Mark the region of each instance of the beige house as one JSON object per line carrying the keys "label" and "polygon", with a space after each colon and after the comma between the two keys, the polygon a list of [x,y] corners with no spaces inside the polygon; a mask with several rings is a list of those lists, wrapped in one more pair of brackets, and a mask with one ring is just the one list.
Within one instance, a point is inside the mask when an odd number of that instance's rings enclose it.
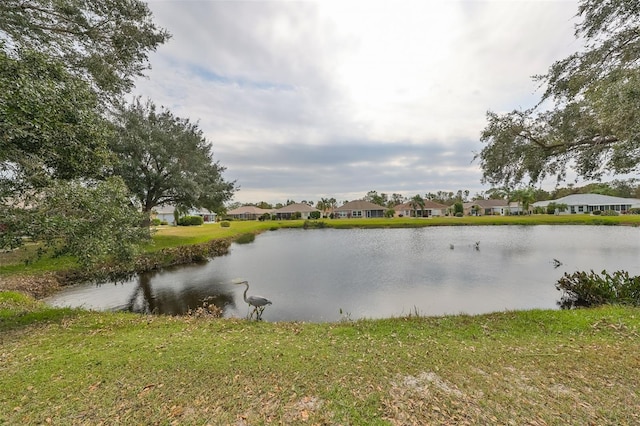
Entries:
{"label": "beige house", "polygon": [[517,205],[510,206],[510,205],[506,200],[493,199],[487,200],[475,200],[467,203],[463,203],[464,215],[473,215],[477,216],[488,215],[507,215],[516,212],[512,209],[517,209]]}
{"label": "beige house", "polygon": [[312,213],[316,212],[320,213],[320,210],[312,207],[307,204],[303,203],[293,203],[273,211],[277,219],[289,219],[296,218],[300,214],[300,219],[309,219]]}
{"label": "beige house", "polygon": [[334,218],[374,218],[378,217],[380,218],[384,217],[385,207],[363,200],[358,200],[354,201],[348,202],[342,206],[334,210]]}
{"label": "beige house", "polygon": [[262,209],[255,206],[242,206],[238,208],[228,211],[226,216],[230,217],[237,220],[257,220],[265,214],[272,214],[274,210],[268,209]]}
{"label": "beige house", "polygon": [[396,217],[397,216],[402,216],[409,217],[413,216],[420,217],[445,216],[449,207],[445,205],[429,200],[423,200],[424,204],[424,208],[421,206],[416,206],[415,211],[411,202],[400,204],[394,207]]}

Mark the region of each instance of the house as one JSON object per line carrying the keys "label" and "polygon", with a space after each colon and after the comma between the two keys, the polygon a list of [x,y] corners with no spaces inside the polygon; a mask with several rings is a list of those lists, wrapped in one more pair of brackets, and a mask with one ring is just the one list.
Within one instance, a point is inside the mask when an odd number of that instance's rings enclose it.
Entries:
{"label": "house", "polygon": [[342,206],[334,210],[334,218],[369,218],[384,217],[385,207],[363,200],[358,200],[354,201],[348,202]]}
{"label": "house", "polygon": [[320,210],[312,207],[305,203],[294,203],[275,210],[272,214],[275,214],[277,219],[293,219],[298,218],[305,219],[309,219],[313,212],[317,212],[320,213]]}
{"label": "house", "polygon": [[259,208],[255,206],[245,205],[227,212],[226,216],[238,220],[256,220],[260,218],[266,214],[272,214],[274,210],[270,209],[265,209]]}
{"label": "house", "polygon": [[409,217],[413,216],[422,217],[441,216],[445,216],[449,208],[446,205],[440,204],[430,200],[423,200],[424,204],[424,208],[421,206],[416,206],[415,211],[411,202],[400,204],[394,207],[396,217],[397,216],[404,216]]}
{"label": "house", "polygon": [[598,194],[573,194],[554,200],[541,201],[533,203],[533,207],[540,207],[545,208],[551,203],[567,205],[567,210],[556,212],[559,214],[567,214],[590,213],[597,211],[604,211],[611,210],[620,213],[624,213],[628,211],[632,208],[640,208],[640,199],[616,197]]}
{"label": "house", "polygon": [[[174,213],[176,207],[169,205],[163,205],[165,206],[160,206],[153,210],[152,217],[168,224],[176,225]],[[202,217],[204,223],[215,223],[217,214],[206,209],[191,209],[185,214],[188,216],[198,216]]]}
{"label": "house", "polygon": [[504,215],[512,213],[511,206],[507,201],[500,199],[490,199],[486,200],[476,200],[469,202],[463,203],[463,207],[464,215],[473,215],[477,216],[488,215]]}

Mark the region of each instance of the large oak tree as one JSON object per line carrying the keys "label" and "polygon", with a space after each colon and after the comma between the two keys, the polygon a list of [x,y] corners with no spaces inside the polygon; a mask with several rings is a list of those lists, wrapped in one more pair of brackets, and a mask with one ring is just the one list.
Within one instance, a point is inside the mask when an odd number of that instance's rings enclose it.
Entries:
{"label": "large oak tree", "polygon": [[483,170],[483,180],[488,183],[510,187],[521,183],[531,183],[553,176],[559,181],[566,179],[568,168],[573,168],[579,177],[596,180],[606,174],[621,174],[637,172],[640,167],[640,3],[636,0],[582,0],[579,5],[578,16],[582,19],[576,26],[575,36],[585,42],[584,49],[551,65],[547,73],[536,78],[547,87],[538,105],[526,110],[517,110],[504,114],[487,112],[488,122],[480,138],[486,145],[476,156]]}
{"label": "large oak tree", "polygon": [[173,115],[168,109],[162,107],[158,109],[152,101],[143,102],[138,98],[132,104],[121,106],[116,116],[117,134],[110,147],[117,157],[113,171],[115,175],[121,176],[147,215],[157,206],[169,204],[182,208],[205,208],[211,211],[218,212],[224,208],[224,203],[231,198],[235,190],[235,183],[225,181],[222,176],[225,169],[213,157],[211,146],[196,123]]}

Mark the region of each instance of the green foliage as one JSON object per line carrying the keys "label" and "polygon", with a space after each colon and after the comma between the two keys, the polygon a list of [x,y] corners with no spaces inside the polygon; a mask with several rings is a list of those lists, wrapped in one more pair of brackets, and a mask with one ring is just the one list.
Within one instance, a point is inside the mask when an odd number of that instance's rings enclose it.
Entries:
{"label": "green foliage", "polygon": [[571,274],[565,273],[563,277],[557,282],[556,287],[562,294],[559,304],[562,308],[589,307],[607,304],[622,304],[640,306],[640,276],[631,277],[627,271],[616,271],[612,275],[603,270],[600,276],[591,269],[590,273],[582,271]]}
{"label": "green foliage", "polygon": [[454,213],[457,217],[459,215],[457,214],[463,215],[464,211],[464,207],[462,202],[459,201],[454,204]]}
{"label": "green foliage", "polygon": [[77,256],[81,265],[86,266],[107,258],[127,258],[141,239],[149,239],[148,231],[139,230],[140,220],[122,183],[117,178],[99,183],[113,158],[108,146],[113,130],[105,117],[108,106],[132,86],[133,81],[147,66],[147,54],[168,38],[168,34],[153,25],[148,7],[139,0],[3,0],[0,4],[0,188],[0,221],[4,229],[0,236],[0,249],[20,246],[28,236],[43,250],[52,249],[56,255],[66,254]]}
{"label": "green foliage", "polygon": [[49,185],[51,179],[66,179],[97,176],[109,161],[107,147],[108,125],[103,118],[98,98],[86,82],[68,73],[62,63],[54,61],[37,52],[30,50],[16,52],[14,58],[2,50],[4,43],[0,41],[0,129],[2,144],[0,148],[0,197],[15,200],[33,193],[33,188],[38,189]]}
{"label": "green foliage", "polygon": [[416,195],[409,200],[409,205],[413,211],[414,212],[414,216],[417,217],[418,215],[418,211],[420,211],[420,215],[421,217],[424,213],[425,203],[423,198],[419,195]]}
{"label": "green foliage", "polygon": [[[547,88],[538,106],[525,110],[517,110],[504,114],[488,113],[486,126],[480,139],[487,144],[475,158],[480,160],[484,181],[508,186],[525,181],[535,182],[554,175],[558,181],[564,180],[569,166],[585,179],[599,178],[606,173],[632,173],[640,167],[640,35],[640,10],[637,6],[637,0],[581,0],[578,13],[583,18],[576,28],[576,36],[585,41],[584,49],[552,65],[546,75],[536,78]],[[543,111],[542,105],[554,105],[554,109]]]}
{"label": "green foliage", "polygon": [[618,216],[619,214],[620,213],[614,210],[605,210],[600,214],[603,216]]}
{"label": "green foliage", "polygon": [[225,181],[222,176],[225,168],[213,161],[210,143],[204,138],[202,130],[195,124],[186,119],[175,117],[166,107],[157,111],[155,104],[149,100],[143,104],[138,97],[131,105],[121,107],[117,113],[115,120],[118,135],[112,140],[111,148],[118,158],[112,171],[116,176],[121,176],[142,207],[143,211],[149,212],[158,205],[169,204],[180,206],[184,208],[202,207],[214,212],[222,210],[224,202],[229,200],[235,190],[235,183]]}
{"label": "green foliage", "polygon": [[151,225],[155,226],[158,226],[162,224],[162,221],[160,219],[156,218],[154,218],[153,220],[152,218]]}
{"label": "green foliage", "polygon": [[89,267],[107,259],[114,259],[125,263],[132,258],[141,242],[149,241],[150,236],[149,231],[140,227],[142,216],[129,201],[129,195],[122,181],[116,178],[91,184],[72,181],[60,181],[42,193],[36,205],[29,209],[16,208],[0,210],[6,214],[0,220],[7,224],[8,232],[2,235],[2,244],[12,243],[6,240],[7,236],[14,235],[28,236],[32,241],[42,243],[39,254],[51,248],[56,256],[71,255],[76,257],[81,266]]}
{"label": "green foliage", "polygon": [[70,72],[88,81],[99,90],[111,94],[118,94],[128,91],[133,85],[133,79],[138,76],[148,67],[147,62],[148,54],[170,37],[165,30],[156,28],[149,7],[141,0],[55,0],[3,0],[0,4],[0,31],[8,46],[14,46],[20,49],[28,48],[40,52],[54,61],[63,61]]}
{"label": "green foliage", "polygon": [[395,215],[395,210],[392,208],[385,210],[385,218],[393,218]]}
{"label": "green foliage", "polygon": [[204,221],[202,217],[200,216],[185,216],[178,219],[177,225],[180,226],[196,226],[203,225]]}
{"label": "green foliage", "polygon": [[315,228],[319,229],[326,228],[327,225],[326,222],[318,220],[305,220],[303,224],[303,229]]}
{"label": "green foliage", "polygon": [[252,243],[255,239],[255,234],[253,233],[244,233],[235,238],[234,242],[238,243],[239,244],[245,244]]}
{"label": "green foliage", "polygon": [[225,227],[227,228],[231,226],[231,225],[230,221],[225,220],[225,221],[220,222],[220,227]]}
{"label": "green foliage", "polygon": [[309,217],[310,219],[314,219],[315,220],[320,219],[321,215],[321,212],[319,211],[312,211],[311,213],[310,211]]}

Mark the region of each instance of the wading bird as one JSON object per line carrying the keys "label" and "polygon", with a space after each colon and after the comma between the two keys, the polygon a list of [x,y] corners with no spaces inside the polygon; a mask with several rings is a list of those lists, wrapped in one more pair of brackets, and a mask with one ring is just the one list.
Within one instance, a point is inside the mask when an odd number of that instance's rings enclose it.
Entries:
{"label": "wading bird", "polygon": [[249,288],[249,284],[247,280],[243,281],[235,282],[236,285],[246,285],[246,287],[243,296],[244,300],[249,306],[253,306],[254,308],[249,317],[250,320],[255,312],[256,315],[256,319],[261,320],[262,313],[267,305],[271,305],[272,303],[269,299],[259,296],[247,296],[247,292]]}

